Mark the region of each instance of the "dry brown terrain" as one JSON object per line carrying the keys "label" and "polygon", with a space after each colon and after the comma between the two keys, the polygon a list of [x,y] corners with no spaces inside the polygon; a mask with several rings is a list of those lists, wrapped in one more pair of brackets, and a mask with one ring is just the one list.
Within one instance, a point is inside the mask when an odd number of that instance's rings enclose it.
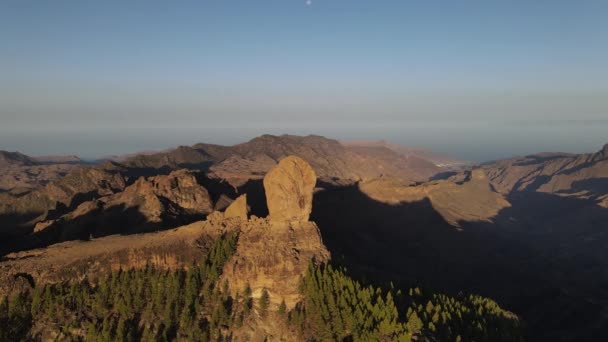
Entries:
{"label": "dry brown terrain", "polygon": [[[235,295],[250,286],[253,298],[259,298],[264,290],[269,292],[271,305],[274,311],[283,300],[288,308],[292,308],[302,299],[298,286],[312,259],[319,263],[329,261],[329,253],[322,242],[318,227],[307,219],[312,205],[313,188],[316,182],[314,171],[305,161],[297,157],[288,157],[275,166],[265,177],[264,185],[266,193],[275,194],[267,198],[270,216],[266,218],[249,217],[246,196],[241,196],[229,205],[225,212],[214,212],[209,219],[167,231],[143,234],[109,236],[89,241],[72,241],[52,245],[46,248],[10,253],[0,263],[0,295],[30,286],[28,280],[36,284],[86,278],[94,283],[98,277],[120,269],[140,269],[149,265],[164,269],[186,268],[202,256],[212,241],[222,234],[239,231],[239,237],[234,256],[224,266],[221,282],[228,284]],[[283,340],[294,340],[284,325],[273,321],[271,316],[264,319],[248,320],[247,324],[233,332],[233,337],[238,340],[264,339],[268,336],[284,336]],[[143,183],[148,181],[154,184],[155,191],[162,193],[165,189],[162,184],[174,184],[171,177],[183,186],[192,185],[191,171],[178,171],[166,176],[159,176],[138,182]],[[209,202],[193,195],[190,203],[201,205]]]}
{"label": "dry brown terrain", "polygon": [[14,276],[18,273],[26,273],[32,275],[37,282],[55,282],[73,278],[81,278],[85,275],[95,278],[98,274],[121,268],[142,267],[149,263],[159,267],[168,268],[173,268],[186,266],[202,254],[197,244],[197,240],[205,234],[213,235],[218,233],[210,229],[205,229],[205,222],[197,222],[192,224],[167,231],[143,234],[125,235],[114,235],[88,241],[71,241],[55,244],[45,248],[12,253],[6,255],[0,265],[2,269],[0,283],[5,292],[14,282]]}
{"label": "dry brown terrain", "polygon": [[[347,147],[333,140],[315,136],[263,136],[246,143],[230,147],[200,144],[128,159],[124,163],[108,162],[94,167],[70,166],[69,172],[21,194],[0,193],[0,216],[5,259],[0,265],[6,274],[3,282],[9,286],[25,286],[23,278],[11,278],[22,270],[48,280],[92,275],[121,266],[143,266],[149,260],[163,267],[181,267],[201,254],[199,237],[206,231],[218,233],[240,227],[245,231],[238,251],[226,274],[237,288],[253,278],[258,295],[264,286],[274,294],[273,303],[283,299],[294,303],[293,281],[313,254],[324,260],[329,254],[358,278],[382,284],[392,281],[404,288],[421,285],[454,294],[463,290],[496,298],[508,308],[518,313],[547,337],[601,333],[606,317],[598,313],[608,309],[608,241],[604,223],[608,221],[608,146],[596,153],[582,155],[542,154],[488,163],[470,171],[452,172],[448,179],[412,181],[417,178],[403,155],[382,146]],[[262,180],[290,152],[307,162],[319,177],[313,196],[311,184],[288,181],[294,170],[303,175],[308,173],[296,167],[274,183],[280,191],[267,197]],[[260,218],[286,208],[287,214],[276,217],[299,217],[299,221],[278,223],[254,217],[245,221],[246,209]],[[310,211],[308,193],[313,200],[311,218],[316,224],[304,221]],[[18,155],[16,168],[35,168],[39,165],[22,165]],[[288,288],[273,288],[273,281],[292,285]],[[209,220],[170,230],[208,216]],[[232,206],[226,215],[218,212]]]}

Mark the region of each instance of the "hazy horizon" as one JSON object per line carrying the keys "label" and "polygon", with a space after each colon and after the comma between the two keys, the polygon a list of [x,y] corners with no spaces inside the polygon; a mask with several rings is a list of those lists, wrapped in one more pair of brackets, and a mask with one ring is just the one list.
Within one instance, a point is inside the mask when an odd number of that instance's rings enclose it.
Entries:
{"label": "hazy horizon", "polygon": [[[85,160],[94,160],[106,157],[131,154],[140,152],[161,151],[183,146],[189,146],[199,143],[206,143],[224,145],[233,145],[246,142],[258,136],[265,134],[281,135],[285,134],[306,135],[321,135],[327,138],[343,141],[354,141],[358,140],[373,141],[383,140],[392,143],[410,147],[415,147],[427,149],[433,152],[443,153],[459,159],[474,162],[483,162],[544,152],[587,153],[594,153],[601,149],[608,141],[586,149],[568,148],[568,144],[560,143],[565,148],[556,148],[551,141],[538,141],[533,145],[519,141],[489,150],[475,141],[469,141],[469,150],[464,149],[468,141],[461,142],[457,145],[444,146],[430,141],[426,144],[408,143],[391,136],[386,137],[367,135],[354,135],[332,136],[325,135],[314,132],[302,132],[298,131],[290,132],[260,132],[256,134],[233,137],[199,138],[185,138],[177,132],[173,135],[161,139],[157,137],[149,138],[133,135],[101,139],[87,137],[87,133],[63,135],[65,134],[15,137],[10,139],[11,143],[4,142],[4,136],[0,138],[0,150],[15,151],[31,156],[75,155]],[[608,128],[608,123],[603,123],[595,127],[599,132]],[[588,126],[582,125],[579,129],[588,130]],[[84,151],[96,151],[93,153],[81,153]],[[159,130],[152,134],[162,134]],[[571,126],[565,129],[571,132]],[[185,135],[189,137],[195,135]]]}
{"label": "hazy horizon", "polygon": [[152,1],[143,3],[60,1],[36,3],[9,1],[0,4],[0,143],[0,150],[17,150],[30,155],[73,154],[89,158],[200,143],[236,144],[262,134],[316,134],[337,139],[385,140],[409,146],[419,146],[475,162],[545,151],[594,152],[608,141],[608,23],[605,19],[608,3],[601,1],[574,2],[570,1],[489,3],[475,1],[463,4],[392,1],[335,0],[291,1],[196,1],[170,5]]}

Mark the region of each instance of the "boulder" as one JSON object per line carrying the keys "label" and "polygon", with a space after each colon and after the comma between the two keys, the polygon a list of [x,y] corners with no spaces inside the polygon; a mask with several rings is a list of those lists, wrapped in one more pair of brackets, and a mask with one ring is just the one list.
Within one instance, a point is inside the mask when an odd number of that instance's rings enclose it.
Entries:
{"label": "boulder", "polygon": [[309,164],[301,158],[294,156],[288,156],[282,160],[266,174],[263,181],[269,213],[270,219],[274,222],[308,221],[312,208],[313,191],[316,183],[316,176],[315,172]]}
{"label": "boulder", "polygon": [[239,218],[242,220],[247,220],[247,216],[248,212],[246,194],[243,194],[230,204],[225,211],[224,216],[226,219],[231,218]]}

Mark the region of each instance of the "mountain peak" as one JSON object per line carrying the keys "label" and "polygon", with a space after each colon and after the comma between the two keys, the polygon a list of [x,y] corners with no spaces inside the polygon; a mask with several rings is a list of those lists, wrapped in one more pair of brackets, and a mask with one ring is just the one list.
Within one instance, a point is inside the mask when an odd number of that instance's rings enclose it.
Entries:
{"label": "mountain peak", "polygon": [[602,149],[593,155],[593,159],[596,161],[603,160],[608,160],[608,144],[605,144]]}

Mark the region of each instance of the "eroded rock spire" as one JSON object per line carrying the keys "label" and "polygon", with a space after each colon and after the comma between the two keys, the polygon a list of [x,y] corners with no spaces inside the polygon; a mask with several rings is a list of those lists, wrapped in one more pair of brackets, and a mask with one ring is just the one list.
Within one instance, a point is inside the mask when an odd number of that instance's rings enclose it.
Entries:
{"label": "eroded rock spire", "polygon": [[270,220],[274,222],[291,221],[299,221],[303,222],[308,221],[312,208],[313,191],[316,183],[316,173],[306,161],[296,156],[288,156],[282,160],[266,174],[263,180]]}

